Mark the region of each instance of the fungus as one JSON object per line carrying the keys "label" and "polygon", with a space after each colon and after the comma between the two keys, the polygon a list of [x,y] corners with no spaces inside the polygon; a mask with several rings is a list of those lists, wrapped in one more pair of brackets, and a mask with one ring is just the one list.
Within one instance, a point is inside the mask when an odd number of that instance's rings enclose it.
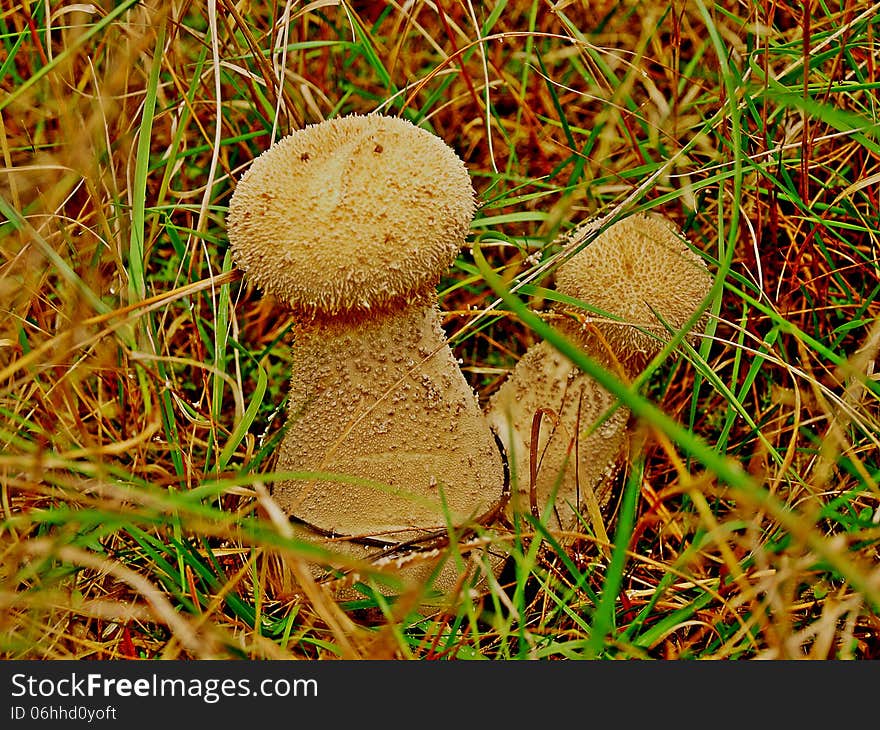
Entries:
{"label": "fungus", "polygon": [[[584,509],[592,515],[609,503],[613,476],[627,445],[628,410],[621,405],[611,412],[618,400],[576,367],[545,341],[531,347],[490,401],[486,414],[514,465],[517,477],[510,504],[511,511],[528,512],[536,508],[542,514],[552,502],[551,524],[561,530],[571,529]],[[611,317],[587,317],[587,326],[572,318],[564,318],[558,329],[606,367],[621,368],[632,378],[669,337],[669,328],[679,329],[687,323],[708,293],[713,282],[702,259],[692,251],[667,220],[657,215],[636,214],[612,225],[557,270],[556,290],[605,312]]]}
{"label": "fungus", "polygon": [[[597,421],[618,402],[616,398],[583,373],[547,342],[542,341],[532,346],[518,362],[513,372],[490,400],[487,416],[504,447],[514,475],[509,506],[510,513],[532,513],[543,518],[546,509],[552,504],[552,512],[547,524],[562,531],[572,529],[582,508],[592,511],[605,505],[610,497],[610,485],[618,459],[626,444],[627,409],[619,407],[600,426]],[[568,324],[559,328],[572,339],[578,340],[579,330]]]}
{"label": "fungus", "polygon": [[[653,356],[668,339],[670,330],[677,331],[686,324],[708,293],[712,282],[702,258],[690,249],[668,219],[657,214],[639,213],[611,225],[590,244],[558,269],[556,281],[557,290],[610,314],[611,318],[595,317],[592,324],[605,339],[611,352],[632,374],[639,371],[649,357]],[[706,324],[698,322],[697,331]]]}
{"label": "fungus", "polygon": [[282,509],[318,540],[328,535],[391,545],[494,514],[501,500],[504,482],[503,463],[490,428],[447,343],[440,323],[435,287],[464,242],[475,208],[474,193],[466,166],[442,139],[401,119],[373,115],[341,117],[296,131],[264,152],[241,178],[229,206],[228,233],[234,260],[254,285],[288,305],[296,313],[287,429],[277,453],[277,471],[323,472],[313,478],[280,480],[273,485],[273,496]]}

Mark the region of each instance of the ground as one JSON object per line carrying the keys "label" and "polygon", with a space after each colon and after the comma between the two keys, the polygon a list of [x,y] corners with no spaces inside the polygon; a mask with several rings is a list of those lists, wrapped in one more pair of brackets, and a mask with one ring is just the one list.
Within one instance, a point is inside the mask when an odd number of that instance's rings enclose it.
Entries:
{"label": "ground", "polygon": [[[398,658],[877,658],[880,510],[878,484],[878,187],[880,164],[876,58],[877,8],[859,3],[695,2],[493,2],[137,3],[6,3],[2,6],[0,232],[0,653],[7,658],[393,657]],[[633,384],[607,379],[633,413],[631,450],[617,477],[615,508],[564,546],[536,520],[493,540],[512,557],[500,584],[481,585],[436,610],[420,611],[418,594],[388,600],[365,589],[360,601],[336,601],[300,567],[309,551],[266,506],[273,453],[283,430],[294,318],[286,307],[248,285],[230,259],[224,217],[237,179],[259,153],[284,134],[335,115],[373,112],[401,116],[441,137],[462,157],[471,175],[479,206],[466,246],[438,287],[444,327],[467,380],[485,405],[529,346],[557,333],[550,310],[553,263],[590,239],[581,224],[650,210],[664,215],[680,228],[715,277],[703,335],[650,363]],[[585,318],[590,312],[572,303],[566,316]]]}

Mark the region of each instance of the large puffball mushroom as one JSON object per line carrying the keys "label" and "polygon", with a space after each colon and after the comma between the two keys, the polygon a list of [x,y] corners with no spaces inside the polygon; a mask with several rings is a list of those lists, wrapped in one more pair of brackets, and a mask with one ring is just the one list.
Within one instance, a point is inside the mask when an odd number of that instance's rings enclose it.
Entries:
{"label": "large puffball mushroom", "polygon": [[275,482],[272,494],[283,510],[315,534],[370,539],[391,544],[491,516],[502,499],[505,472],[495,441],[474,393],[464,378],[441,329],[434,288],[463,245],[475,209],[474,192],[464,163],[442,139],[401,119],[372,115],[341,117],[296,131],[263,153],[240,180],[229,206],[228,229],[234,260],[252,282],[291,307],[296,314],[287,430],[279,448],[276,471],[322,472],[326,475]]}
{"label": "large puffball mushroom", "polygon": [[[546,341],[531,347],[490,401],[487,414],[511,462],[515,477],[510,504],[511,513],[537,511],[542,518],[552,505],[547,524],[562,531],[575,528],[580,514],[591,518],[611,500],[613,476],[627,447],[628,410],[600,385],[578,369]],[[608,313],[611,317],[585,315],[586,326],[574,318],[563,319],[559,329],[605,367],[621,367],[632,378],[648,358],[660,350],[672,330],[684,327],[708,294],[712,280],[702,259],[690,249],[669,221],[657,215],[636,214],[608,227],[595,240],[561,266],[556,275],[556,291]]]}

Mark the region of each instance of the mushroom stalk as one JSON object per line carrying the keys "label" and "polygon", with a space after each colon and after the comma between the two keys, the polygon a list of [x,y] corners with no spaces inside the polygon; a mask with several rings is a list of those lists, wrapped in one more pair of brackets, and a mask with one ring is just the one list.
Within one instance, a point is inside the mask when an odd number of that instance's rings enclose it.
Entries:
{"label": "mushroom stalk", "polygon": [[[591,516],[607,504],[611,495],[610,487],[621,455],[626,448],[629,411],[618,404],[616,398],[582,372],[547,342],[539,342],[528,349],[508,379],[492,397],[487,416],[504,447],[513,475],[508,515],[531,514],[558,531],[577,528],[578,515],[584,510]],[[564,334],[595,356],[596,351],[578,329],[569,324],[559,327]]]}
{"label": "mushroom stalk", "polygon": [[322,532],[395,542],[488,516],[501,498],[500,458],[481,410],[442,333],[437,305],[425,298],[358,318],[318,317],[296,325],[287,430],[280,447],[276,470],[323,472],[346,476],[344,482],[327,479],[297,479],[276,483],[273,494],[284,510]]}

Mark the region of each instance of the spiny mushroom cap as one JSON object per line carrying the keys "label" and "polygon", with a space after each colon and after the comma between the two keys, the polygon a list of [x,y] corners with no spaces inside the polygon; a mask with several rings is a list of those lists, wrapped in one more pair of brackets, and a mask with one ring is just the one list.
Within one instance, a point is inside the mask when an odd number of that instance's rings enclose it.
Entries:
{"label": "spiny mushroom cap", "polygon": [[639,354],[653,355],[670,334],[663,322],[673,329],[680,329],[695,312],[710,290],[712,279],[701,257],[691,250],[669,221],[656,214],[636,214],[612,225],[583,250],[559,268],[556,281],[557,291],[585,302],[618,318],[620,323],[604,321],[595,323],[618,358],[626,359]]}
{"label": "spiny mushroom cap", "polygon": [[310,125],[282,139],[257,158],[240,181],[229,205],[228,233],[235,262],[257,286],[309,315],[362,311],[384,306],[433,287],[461,249],[475,210],[474,191],[464,163],[446,143],[433,134],[399,118],[354,115]]}

